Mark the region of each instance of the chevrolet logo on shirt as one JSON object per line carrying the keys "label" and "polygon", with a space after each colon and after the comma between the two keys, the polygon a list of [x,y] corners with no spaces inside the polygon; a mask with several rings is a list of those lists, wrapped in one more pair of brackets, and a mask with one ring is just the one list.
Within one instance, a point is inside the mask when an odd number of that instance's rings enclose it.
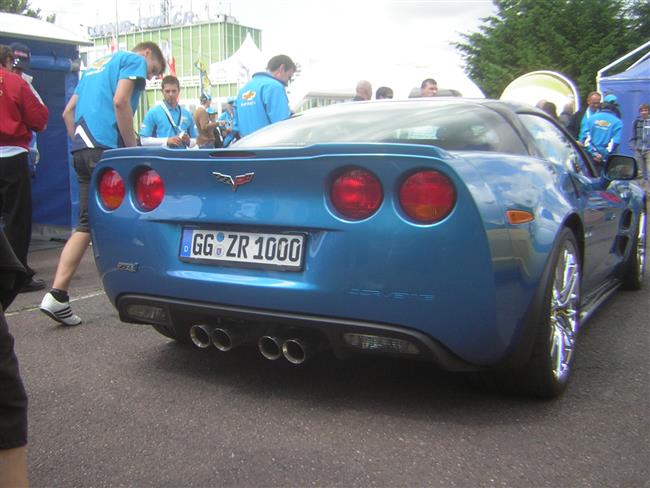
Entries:
{"label": "chevrolet logo on shirt", "polygon": [[242,98],[247,101],[249,101],[255,98],[256,96],[256,92],[252,90],[250,90],[242,94]]}

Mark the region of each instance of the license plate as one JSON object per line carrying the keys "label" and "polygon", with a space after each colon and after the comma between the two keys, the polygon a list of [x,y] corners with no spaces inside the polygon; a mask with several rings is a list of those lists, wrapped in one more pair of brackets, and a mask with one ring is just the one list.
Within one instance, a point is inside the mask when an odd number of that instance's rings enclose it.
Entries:
{"label": "license plate", "polygon": [[181,259],[189,261],[201,261],[228,264],[237,266],[274,268],[284,270],[298,271],[302,269],[305,236],[301,234],[289,234],[255,233],[225,230],[187,229],[183,229],[180,255]]}

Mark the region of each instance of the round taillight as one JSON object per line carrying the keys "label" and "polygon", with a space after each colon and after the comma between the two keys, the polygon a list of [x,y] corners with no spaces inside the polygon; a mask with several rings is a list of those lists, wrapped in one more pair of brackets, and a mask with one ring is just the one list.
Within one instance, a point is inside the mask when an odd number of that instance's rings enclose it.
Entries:
{"label": "round taillight", "polygon": [[124,182],[118,172],[112,169],[109,169],[103,172],[99,180],[98,190],[99,196],[104,207],[108,210],[114,210],[120,206],[125,196],[125,189]]}
{"label": "round taillight", "polygon": [[344,217],[351,220],[362,220],[374,214],[381,204],[383,197],[382,187],[378,179],[371,173],[363,169],[351,169],[340,175],[334,180],[331,190],[331,200],[336,210]]}
{"label": "round taillight", "polygon": [[456,194],[454,186],[448,177],[437,171],[427,170],[415,173],[408,177],[401,186],[399,193],[400,203],[404,211],[410,218],[419,223],[429,224],[437,222],[445,218],[452,210],[456,202]]}
{"label": "round taillight", "polygon": [[144,211],[151,211],[160,205],[164,197],[164,184],[162,179],[158,173],[151,169],[147,169],[139,174],[136,180],[135,187],[135,199],[140,209]]}

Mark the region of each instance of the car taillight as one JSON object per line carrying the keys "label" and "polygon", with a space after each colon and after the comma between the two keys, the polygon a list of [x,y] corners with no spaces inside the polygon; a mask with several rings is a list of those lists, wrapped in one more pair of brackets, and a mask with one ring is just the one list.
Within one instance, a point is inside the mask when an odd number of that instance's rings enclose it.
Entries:
{"label": "car taillight", "polygon": [[353,169],[347,171],[336,178],[332,184],[331,193],[331,200],[336,210],[344,217],[351,220],[362,220],[374,214],[381,204],[383,197],[382,187],[378,179],[371,173],[363,169]]}
{"label": "car taillight", "polygon": [[162,179],[158,173],[151,169],[147,169],[139,174],[136,180],[135,187],[135,198],[139,208],[144,211],[151,211],[160,205],[164,197],[164,184]]}
{"label": "car taillight", "polygon": [[103,172],[99,180],[98,191],[99,196],[104,207],[108,210],[114,210],[120,206],[125,196],[125,189],[124,182],[120,175],[114,169],[109,169]]}
{"label": "car taillight", "polygon": [[445,218],[452,210],[456,202],[456,194],[454,186],[448,177],[438,171],[426,170],[411,175],[402,183],[399,193],[400,203],[404,211],[410,218],[419,223],[429,224],[437,222]]}

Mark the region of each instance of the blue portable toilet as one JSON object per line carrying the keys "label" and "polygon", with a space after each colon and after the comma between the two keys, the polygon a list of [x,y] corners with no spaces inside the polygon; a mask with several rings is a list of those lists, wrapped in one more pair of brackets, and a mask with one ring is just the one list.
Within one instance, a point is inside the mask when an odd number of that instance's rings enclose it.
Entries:
{"label": "blue portable toilet", "polygon": [[78,221],[78,186],[72,164],[67,133],[61,116],[64,108],[74,91],[79,79],[79,46],[93,44],[79,36],[53,24],[31,17],[0,12],[0,44],[9,45],[15,41],[27,45],[31,52],[30,69],[26,72],[33,77],[32,83],[49,109],[48,127],[37,136],[40,159],[32,184],[33,215],[33,233],[49,237],[67,237]]}
{"label": "blue portable toilet", "polygon": [[[598,91],[605,95],[612,93],[617,96],[622,118],[623,126],[621,141],[618,152],[625,155],[634,156],[633,152],[629,146],[629,141],[632,131],[633,122],[638,115],[638,106],[643,103],[650,104],[650,40],[634,50],[600,70],[597,76]],[[616,74],[606,75],[605,73],[623,62],[635,60],[627,69]]]}

